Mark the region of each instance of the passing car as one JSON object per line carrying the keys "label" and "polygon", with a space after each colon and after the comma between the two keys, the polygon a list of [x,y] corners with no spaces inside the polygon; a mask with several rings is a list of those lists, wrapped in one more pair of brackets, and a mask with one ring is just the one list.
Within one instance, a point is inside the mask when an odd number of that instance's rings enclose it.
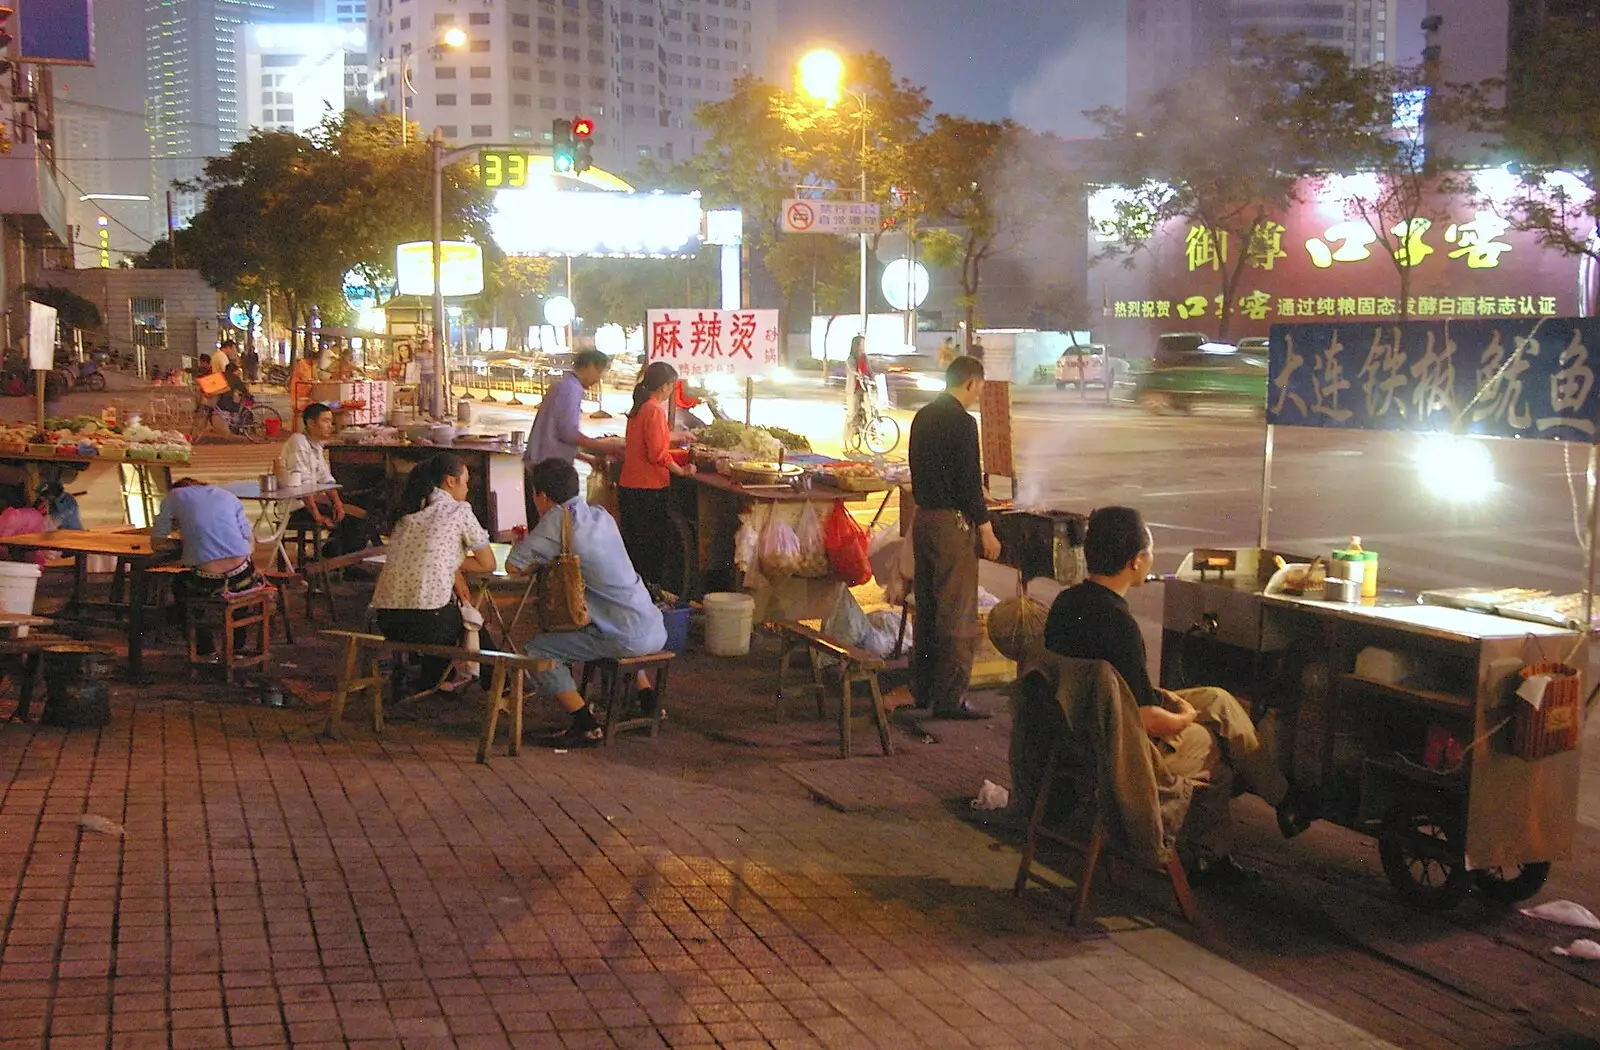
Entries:
{"label": "passing car", "polygon": [[1213,342],[1203,342],[1192,348],[1177,346],[1164,347],[1152,361],[1150,369],[1139,377],[1134,397],[1140,406],[1155,414],[1187,413],[1197,406],[1204,405],[1264,413],[1267,399],[1268,376],[1267,361],[1264,355],[1244,352],[1238,345]]}
{"label": "passing car", "polygon": [[1110,356],[1105,346],[1100,344],[1084,344],[1070,347],[1059,356],[1055,368],[1055,386],[1059,391],[1071,386],[1081,390],[1087,387],[1105,387],[1108,361],[1112,385],[1129,382],[1130,367],[1126,359]]}

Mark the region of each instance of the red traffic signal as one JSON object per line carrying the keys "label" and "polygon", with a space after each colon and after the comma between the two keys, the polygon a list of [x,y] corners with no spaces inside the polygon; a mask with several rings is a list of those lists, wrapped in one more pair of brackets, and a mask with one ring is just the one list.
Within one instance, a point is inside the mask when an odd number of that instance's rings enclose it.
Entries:
{"label": "red traffic signal", "polygon": [[591,137],[594,131],[594,123],[590,118],[577,117],[571,121],[571,128],[573,139],[587,139]]}

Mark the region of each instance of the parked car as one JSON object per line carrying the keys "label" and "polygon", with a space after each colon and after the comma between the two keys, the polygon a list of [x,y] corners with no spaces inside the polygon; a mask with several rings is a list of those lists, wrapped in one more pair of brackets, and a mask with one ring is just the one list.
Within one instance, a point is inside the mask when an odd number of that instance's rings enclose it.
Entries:
{"label": "parked car", "polygon": [[1085,344],[1070,347],[1058,358],[1055,368],[1055,386],[1060,391],[1072,386],[1082,389],[1086,387],[1104,387],[1106,379],[1107,360],[1113,385],[1129,382],[1131,373],[1129,363],[1123,358],[1111,356],[1105,346],[1100,344]]}
{"label": "parked car", "polygon": [[1138,403],[1151,413],[1188,412],[1197,404],[1237,407],[1264,413],[1267,399],[1268,373],[1266,357],[1256,354],[1243,352],[1240,347],[1230,344],[1203,342],[1192,349],[1170,346],[1159,351],[1149,370],[1139,378],[1135,394]]}

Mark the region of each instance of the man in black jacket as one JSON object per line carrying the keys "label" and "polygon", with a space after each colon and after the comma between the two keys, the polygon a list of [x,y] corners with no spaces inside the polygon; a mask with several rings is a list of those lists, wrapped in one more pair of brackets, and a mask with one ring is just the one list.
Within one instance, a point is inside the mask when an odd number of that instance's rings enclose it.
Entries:
{"label": "man in black jacket", "polygon": [[911,688],[918,707],[930,708],[935,718],[983,718],[989,715],[969,707],[964,698],[970,678],[979,635],[977,604],[979,554],[994,561],[1001,552],[989,518],[983,488],[978,429],[970,411],[981,398],[984,382],[983,363],[970,357],[957,357],[946,370],[946,392],[916,413],[910,430],[909,461],[916,514],[912,528],[916,622]]}

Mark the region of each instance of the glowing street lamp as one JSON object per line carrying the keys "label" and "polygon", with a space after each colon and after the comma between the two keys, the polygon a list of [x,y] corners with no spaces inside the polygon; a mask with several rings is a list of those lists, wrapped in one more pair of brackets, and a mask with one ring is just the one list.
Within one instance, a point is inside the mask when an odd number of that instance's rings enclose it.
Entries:
{"label": "glowing street lamp", "polygon": [[[800,88],[807,95],[831,108],[837,104],[843,94],[848,94],[857,102],[860,122],[860,201],[865,205],[867,198],[867,174],[865,165],[867,145],[867,101],[865,96],[845,86],[846,67],[843,58],[832,49],[820,48],[806,53],[797,64],[797,77]],[[865,342],[868,326],[868,235],[864,232],[859,235],[859,289],[860,335]],[[853,379],[848,379],[845,385],[847,402],[846,439],[854,425],[855,412],[849,411],[854,393]]]}
{"label": "glowing street lamp", "polygon": [[[399,112],[402,128],[402,146],[407,145],[409,133],[407,113],[407,93],[415,93],[410,77],[411,66],[416,52],[408,49],[403,53],[400,75],[400,101]],[[445,32],[438,43],[428,49],[430,56],[436,60],[443,56],[446,50],[459,50],[467,46],[469,39],[466,33],[458,26],[451,26]]]}

